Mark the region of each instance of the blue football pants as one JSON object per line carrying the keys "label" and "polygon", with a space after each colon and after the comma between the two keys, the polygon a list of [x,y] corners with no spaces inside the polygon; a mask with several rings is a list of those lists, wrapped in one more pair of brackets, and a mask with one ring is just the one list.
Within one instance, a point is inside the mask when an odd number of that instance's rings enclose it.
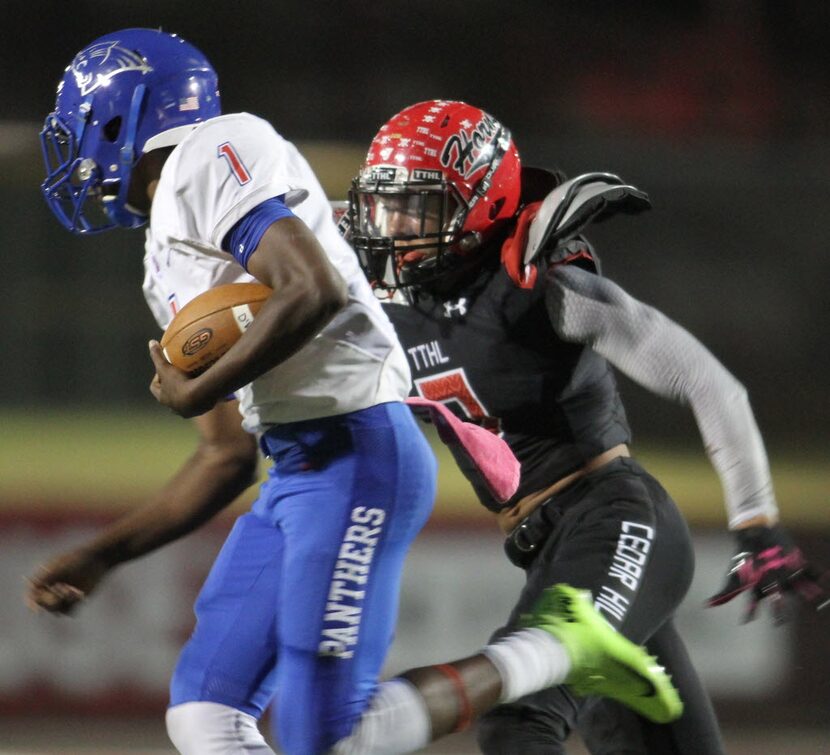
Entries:
{"label": "blue football pants", "polygon": [[281,748],[292,754],[322,752],[349,733],[369,703],[395,630],[402,567],[408,548],[430,515],[435,493],[436,464],[430,448],[405,404],[389,403],[345,415],[282,425],[269,431],[261,441],[274,463],[251,511],[238,519],[219,554],[195,604],[196,626],[180,657],[171,684],[171,706],[199,700],[220,703],[259,717],[275,697],[275,729]]}

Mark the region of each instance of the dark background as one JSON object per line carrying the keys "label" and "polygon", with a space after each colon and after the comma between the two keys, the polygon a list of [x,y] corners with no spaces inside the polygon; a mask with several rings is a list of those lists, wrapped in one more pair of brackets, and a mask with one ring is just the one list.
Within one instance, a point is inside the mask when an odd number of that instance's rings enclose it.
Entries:
{"label": "dark background", "polygon": [[[56,82],[76,52],[101,34],[129,26],[156,26],[176,32],[203,49],[218,70],[225,112],[245,110],[268,117],[280,132],[306,150],[333,198],[342,196],[367,144],[382,121],[411,102],[438,97],[464,99],[487,109],[511,127],[525,163],[561,168],[571,175],[593,170],[614,171],[651,194],[654,210],[638,218],[618,217],[589,233],[604,261],[606,273],[640,298],[653,303],[697,334],[748,387],[761,426],[771,445],[823,444],[830,409],[824,390],[830,369],[827,303],[830,180],[830,68],[824,61],[830,35],[830,3],[802,0],[787,2],[585,2],[416,0],[407,3],[311,2],[24,2],[4,2],[0,129],[0,249],[5,258],[0,286],[0,353],[4,354],[0,406],[64,404],[151,405],[145,388],[151,374],[144,343],[157,332],[140,294],[142,234],[117,231],[84,240],[72,237],[56,224],[38,194],[42,171],[36,132],[53,103]],[[642,438],[690,438],[690,415],[626,384],[626,400]],[[318,149],[333,142],[345,150],[338,162]]]}

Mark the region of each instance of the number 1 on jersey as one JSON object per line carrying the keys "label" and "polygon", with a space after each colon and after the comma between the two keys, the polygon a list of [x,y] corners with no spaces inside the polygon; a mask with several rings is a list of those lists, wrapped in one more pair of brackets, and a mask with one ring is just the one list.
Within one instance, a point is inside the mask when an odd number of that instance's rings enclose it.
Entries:
{"label": "number 1 on jersey", "polygon": [[224,158],[227,162],[232,174],[240,185],[246,185],[251,179],[250,174],[233,146],[230,142],[226,142],[218,146],[218,157]]}

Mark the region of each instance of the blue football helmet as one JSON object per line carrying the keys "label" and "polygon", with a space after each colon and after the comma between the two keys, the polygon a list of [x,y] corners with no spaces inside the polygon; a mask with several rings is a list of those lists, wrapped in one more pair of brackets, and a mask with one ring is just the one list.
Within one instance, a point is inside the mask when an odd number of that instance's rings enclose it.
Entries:
{"label": "blue football helmet", "polygon": [[50,208],[68,230],[80,234],[102,231],[117,226],[132,228],[145,224],[147,215],[126,202],[132,169],[144,152],[177,144],[194,125],[221,114],[217,75],[208,60],[200,51],[176,35],[157,30],[136,28],[112,33],[99,38],[77,54],[59,82],[55,110],[48,115],[40,135],[47,175],[40,187]]}

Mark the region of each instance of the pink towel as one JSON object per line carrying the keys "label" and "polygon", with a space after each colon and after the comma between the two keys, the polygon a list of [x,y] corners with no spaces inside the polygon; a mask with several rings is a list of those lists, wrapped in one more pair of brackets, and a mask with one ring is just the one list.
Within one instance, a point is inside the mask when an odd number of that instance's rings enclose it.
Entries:
{"label": "pink towel", "polygon": [[410,397],[405,402],[414,410],[428,410],[432,421],[436,427],[441,440],[450,447],[461,447],[476,469],[492,495],[501,504],[507,502],[515,493],[518,488],[520,476],[520,464],[505,441],[489,431],[475,424],[459,420],[444,404],[419,397]]}

